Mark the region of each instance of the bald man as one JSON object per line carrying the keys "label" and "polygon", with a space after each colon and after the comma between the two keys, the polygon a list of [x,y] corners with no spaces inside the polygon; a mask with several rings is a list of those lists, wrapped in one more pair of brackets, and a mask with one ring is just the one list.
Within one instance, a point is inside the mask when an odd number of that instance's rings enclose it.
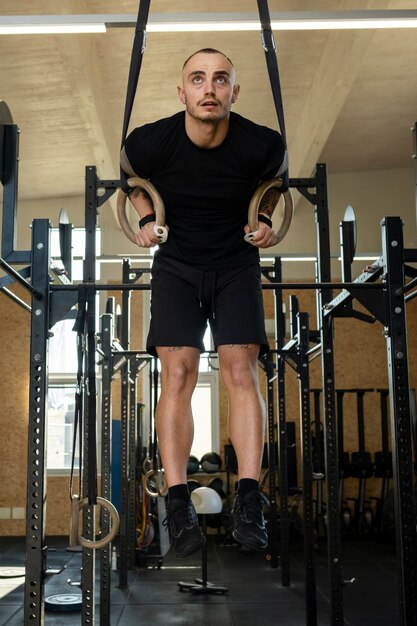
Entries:
{"label": "bald man", "polygon": [[[259,250],[277,244],[271,217],[280,195],[275,188],[266,194],[260,207],[258,229],[250,244],[243,239],[250,230],[247,220],[249,202],[257,186],[264,180],[284,176],[287,161],[284,143],[278,132],[254,123],[231,111],[240,91],[232,61],[219,51],[207,47],[191,55],[184,63],[178,95],[186,110],[134,130],[128,137],[121,155],[121,164],[128,177],[137,176],[150,180],[161,195],[165,205],[168,240],[155,251],[151,285],[151,320],[147,343],[147,352],[158,357],[161,364],[161,391],[156,413],[156,423],[161,457],[169,489],[167,522],[173,551],[182,558],[199,549],[203,540],[187,486],[186,468],[193,440],[193,422],[191,399],[198,377],[200,355],[204,350],[203,337],[209,323],[229,403],[228,430],[238,459],[239,481],[232,511],[235,540],[254,550],[266,549],[268,541],[259,491],[259,481],[264,441],[265,409],[258,382],[257,359],[268,350],[264,321]],[[154,231],[155,217],[151,201],[141,189],[135,188],[129,197],[140,218],[136,244],[145,248],[156,246],[159,241]]]}

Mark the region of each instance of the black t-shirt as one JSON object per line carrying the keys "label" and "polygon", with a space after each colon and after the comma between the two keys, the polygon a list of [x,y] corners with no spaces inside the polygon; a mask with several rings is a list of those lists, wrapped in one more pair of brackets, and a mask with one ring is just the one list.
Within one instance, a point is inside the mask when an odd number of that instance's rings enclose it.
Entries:
{"label": "black t-shirt", "polygon": [[259,182],[275,176],[284,160],[285,148],[281,135],[276,131],[256,124],[235,113],[231,113],[228,132],[222,144],[214,148],[207,149],[196,146],[189,138],[185,130],[185,112],[180,112],[170,117],[137,128],[126,138],[125,151],[133,171],[139,176],[151,181],[163,199],[169,233],[167,242],[159,246],[157,256],[176,259],[199,268],[210,269],[231,268],[258,262],[259,256],[258,249],[244,241],[244,228],[246,224],[250,200]]}

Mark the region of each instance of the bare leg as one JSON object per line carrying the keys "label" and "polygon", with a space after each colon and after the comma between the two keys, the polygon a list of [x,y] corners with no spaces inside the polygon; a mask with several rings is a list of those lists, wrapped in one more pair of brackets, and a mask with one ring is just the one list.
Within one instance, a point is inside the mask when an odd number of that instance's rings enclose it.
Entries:
{"label": "bare leg", "polygon": [[227,345],[219,346],[218,350],[221,375],[228,394],[229,404],[228,426],[229,434],[237,456],[239,473],[239,478],[251,478],[259,481],[263,453],[265,426],[265,405],[259,389],[257,362],[259,351],[259,346],[254,344],[245,345]]}
{"label": "bare leg", "polygon": [[161,363],[161,392],[156,411],[156,424],[160,451],[166,479],[169,487],[187,482],[186,468],[192,445],[194,430],[191,406],[191,398],[198,379],[199,350],[191,347],[156,347],[157,353]]}

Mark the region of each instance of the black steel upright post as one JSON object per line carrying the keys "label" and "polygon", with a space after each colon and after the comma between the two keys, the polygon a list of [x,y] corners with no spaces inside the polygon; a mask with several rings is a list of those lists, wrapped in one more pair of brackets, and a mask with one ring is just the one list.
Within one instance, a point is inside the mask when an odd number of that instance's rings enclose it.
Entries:
{"label": "black steel upright post", "polygon": [[273,385],[274,387],[274,366],[272,353],[268,353],[264,360],[266,379],[267,428],[268,450],[268,467],[269,505],[269,546],[268,557],[272,568],[278,568],[278,513],[276,496],[277,492],[276,475],[277,462],[276,453],[275,418]]}
{"label": "black steel upright post", "polygon": [[395,511],[395,523],[397,547],[398,581],[400,621],[401,626],[417,626],[417,563],[416,504],[413,469],[411,415],[410,408],[405,297],[402,288],[404,284],[404,262],[403,229],[401,218],[396,217],[386,217],[382,224],[382,244],[384,263],[384,272],[387,321],[386,333],[391,419],[392,455],[393,459],[393,480]]}
{"label": "black steel upright post", "polygon": [[136,492],[136,467],[137,445],[137,388],[138,360],[131,356],[130,361],[129,396],[129,434],[128,438],[129,442],[129,501],[128,518],[129,568],[134,569],[136,565]]}
{"label": "black steel upright post", "polygon": [[[331,626],[341,626],[343,622],[343,593],[341,551],[341,537],[338,492],[338,474],[337,419],[335,397],[333,327],[332,315],[323,316],[323,308],[332,298],[332,289],[323,288],[317,291],[317,309],[318,325],[320,330],[323,396],[324,420],[325,462],[325,473],[327,500],[327,535],[331,622]],[[327,191],[327,167],[323,164],[318,164],[316,172],[316,195],[317,255],[317,283],[331,282],[331,265],[328,204]]]}
{"label": "black steel upright post", "polygon": [[42,626],[44,622],[44,588],[46,565],[45,529],[46,501],[46,410],[48,365],[47,367],[49,319],[49,221],[45,219],[33,221],[32,236],[32,251],[31,274],[32,284],[43,297],[32,296],[30,362],[29,395],[28,448],[26,523],[26,568],[24,610],[24,626]]}
{"label": "black steel upright post", "polygon": [[[113,316],[105,313],[101,318],[101,350],[103,354],[101,370],[102,374],[101,387],[101,496],[111,502],[111,489],[112,431],[111,391],[112,369],[112,349],[113,327]],[[101,549],[100,572],[100,626],[110,626],[111,588],[111,554],[112,546],[109,544]],[[104,537],[110,533],[110,514],[105,508],[101,510],[101,530]]]}
{"label": "black steel upright post", "polygon": [[[83,270],[83,283],[96,283],[96,234],[97,212],[97,182],[96,167],[87,165],[85,177],[85,256]],[[89,626],[95,623],[95,549],[83,548],[82,553],[82,569],[81,578],[82,600],[82,626]],[[88,414],[88,392],[84,396],[83,449],[83,494],[88,494],[88,480],[89,466],[92,460],[89,456],[89,431],[88,426],[89,420],[97,418]],[[89,506],[83,510],[83,535],[86,539],[94,540],[94,506]],[[88,314],[92,316],[95,305],[95,291],[89,291],[87,297]],[[87,354],[87,358],[96,358],[92,355]]]}
{"label": "black steel upright post", "polygon": [[[132,505],[129,501],[129,389],[130,361],[128,358],[121,370],[121,422],[120,445],[121,473],[120,471],[121,488],[120,491],[120,519],[119,542],[120,555],[119,558],[119,586],[122,590],[128,587],[128,567],[129,563],[128,526],[128,516],[129,504]],[[128,351],[130,344],[130,291],[124,291],[122,297],[122,325],[120,341],[123,348]],[[122,270],[122,280],[123,284],[128,284],[130,276],[130,261],[124,258]]]}
{"label": "black steel upright post", "polygon": [[[286,419],[285,376],[285,359],[280,357],[280,351],[283,347],[285,339],[285,315],[283,309],[283,298],[281,289],[274,289],[275,327],[275,331],[277,356],[276,360],[277,384],[278,428],[279,497],[279,516],[281,571],[281,585],[290,586],[289,528],[288,485],[288,465]],[[282,283],[282,261],[277,256],[274,260],[274,280]]]}
{"label": "black steel upright post", "polygon": [[298,317],[298,371],[300,406],[300,426],[303,484],[303,498],[304,550],[306,626],[317,626],[316,576],[315,571],[315,553],[313,486],[313,466],[311,432],[310,380],[308,349],[309,351],[309,317],[307,313],[299,312]]}
{"label": "black steel upright post", "polygon": [[[415,123],[414,123],[411,129],[412,133],[413,149],[412,157],[414,162],[415,186],[415,198],[416,210],[417,208],[417,122]],[[417,216],[416,214],[416,218],[417,220]]]}
{"label": "black steel upright post", "polygon": [[0,181],[3,187],[2,225],[1,244],[1,257],[5,260],[12,264],[26,263],[31,261],[31,251],[25,251],[15,250],[17,229],[18,174],[19,152],[19,135],[20,131],[17,125],[9,123],[4,124],[0,122],[0,149],[1,153],[0,160]]}

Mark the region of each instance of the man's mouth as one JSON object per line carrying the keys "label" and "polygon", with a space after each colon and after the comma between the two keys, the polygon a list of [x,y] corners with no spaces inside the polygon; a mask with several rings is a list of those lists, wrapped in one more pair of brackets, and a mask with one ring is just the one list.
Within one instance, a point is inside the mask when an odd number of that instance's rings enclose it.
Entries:
{"label": "man's mouth", "polygon": [[216,101],[212,100],[207,100],[202,103],[202,106],[216,106],[219,104]]}

